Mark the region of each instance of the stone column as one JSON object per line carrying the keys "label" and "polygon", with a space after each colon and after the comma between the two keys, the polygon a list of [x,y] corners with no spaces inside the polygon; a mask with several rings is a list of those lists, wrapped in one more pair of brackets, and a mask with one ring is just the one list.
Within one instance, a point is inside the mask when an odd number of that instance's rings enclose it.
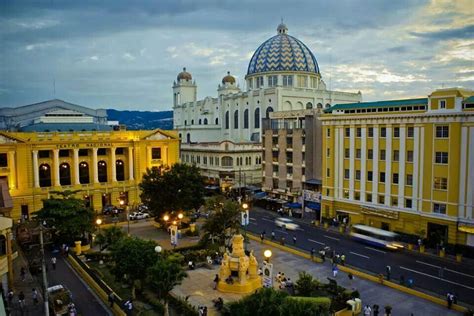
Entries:
{"label": "stone column", "polygon": [[134,148],[130,147],[128,149],[128,157],[129,175],[129,180],[134,180],[134,164],[133,153],[133,149]]}
{"label": "stone column", "polygon": [[38,157],[38,152],[39,151],[35,150],[33,152],[32,150],[33,158],[33,167],[34,183],[34,187],[37,188],[40,186],[39,183],[39,176]]}
{"label": "stone column", "polygon": [[112,182],[116,182],[116,150],[115,152],[116,148],[115,147],[111,147],[110,149],[111,153],[111,170]]}
{"label": "stone column", "polygon": [[73,149],[73,155],[74,173],[74,179],[75,179],[74,183],[75,185],[79,185],[80,184],[79,173],[79,149],[75,148],[77,149]]}
{"label": "stone column", "polygon": [[53,162],[54,180],[54,186],[60,186],[59,166],[59,151],[58,149],[54,149],[53,152]]}
{"label": "stone column", "polygon": [[93,179],[94,183],[98,183],[98,164],[97,153],[98,149],[96,148],[92,148],[93,158],[92,166],[93,172]]}
{"label": "stone column", "polygon": [[10,185],[9,183],[10,188],[15,189],[16,189],[17,175],[16,171],[15,156],[15,152],[13,151],[9,151],[8,154],[8,164],[10,171],[11,178],[10,179]]}

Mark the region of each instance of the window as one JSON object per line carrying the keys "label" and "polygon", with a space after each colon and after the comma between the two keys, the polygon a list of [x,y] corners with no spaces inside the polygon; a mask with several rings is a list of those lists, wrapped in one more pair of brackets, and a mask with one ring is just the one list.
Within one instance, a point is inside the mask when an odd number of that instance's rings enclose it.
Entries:
{"label": "window", "polygon": [[89,153],[88,149],[79,149],[79,151],[78,155],[81,156],[88,156],[88,151]]}
{"label": "window", "polygon": [[106,148],[99,148],[97,152],[97,155],[100,156],[105,156],[107,153]]}
{"label": "window", "polygon": [[439,103],[439,108],[442,109],[446,109],[446,100],[440,100]]}
{"label": "window", "polygon": [[406,185],[408,186],[412,186],[413,184],[413,175],[411,174],[407,174],[406,177]]}
{"label": "window", "polygon": [[406,157],[407,162],[413,162],[413,151],[409,150],[407,152],[407,159]]}
{"label": "window", "polygon": [[261,76],[259,77],[257,77],[256,80],[256,88],[264,87],[263,86],[263,77]]}
{"label": "window", "polygon": [[229,111],[226,111],[225,116],[225,129],[229,129]]}
{"label": "window", "polygon": [[222,161],[221,165],[225,167],[232,167],[233,165],[233,158],[229,156],[224,156],[223,158],[222,156]]}
{"label": "window", "polygon": [[433,206],[433,212],[435,213],[442,214],[446,214],[446,204],[436,203],[434,203]]}
{"label": "window", "polygon": [[60,150],[59,153],[59,157],[69,157],[69,150]]}
{"label": "window", "polygon": [[435,177],[434,180],[434,189],[439,190],[447,190],[447,178],[439,177]]}
{"label": "window", "polygon": [[379,182],[384,183],[385,183],[385,172],[380,172]]}
{"label": "window", "polygon": [[413,138],[414,136],[414,127],[408,127],[407,130],[407,137],[409,138]]}
{"label": "window", "polygon": [[356,180],[360,180],[361,176],[361,171],[360,170],[356,170],[355,173],[355,178]]}
{"label": "window", "polygon": [[411,210],[412,206],[412,199],[405,199],[405,208],[410,208]]}
{"label": "window", "polygon": [[368,193],[366,195],[366,201],[368,202],[372,202],[372,194]]}
{"label": "window", "polygon": [[350,128],[345,128],[345,137],[350,137]]}
{"label": "window", "polygon": [[327,128],[327,134],[326,132],[328,138],[329,137],[331,136],[331,132],[330,128]]}
{"label": "window", "polygon": [[299,75],[298,76],[298,87],[307,87],[307,76]]}
{"label": "window", "polygon": [[393,173],[393,178],[392,180],[393,184],[398,184],[399,182],[399,174],[397,173]]}
{"label": "window", "polygon": [[400,136],[400,129],[399,127],[395,127],[394,130],[394,132],[393,137],[395,138],[399,138]]}
{"label": "window", "polygon": [[50,156],[50,151],[48,150],[39,150],[38,155],[39,158],[49,158]]}
{"label": "window", "polygon": [[291,75],[283,75],[283,86],[293,86],[293,76]]}
{"label": "window", "polygon": [[234,129],[238,129],[239,116],[238,111],[239,110],[235,110],[234,115]]}
{"label": "window", "polygon": [[449,136],[449,126],[436,126],[436,137],[439,138],[448,138]]}
{"label": "window", "polygon": [[278,76],[274,75],[270,76],[268,76],[268,86],[271,87],[277,86],[278,82]]}
{"label": "window", "polygon": [[260,110],[258,107],[256,110],[255,108],[254,117],[254,128],[260,128]]}
{"label": "window", "polygon": [[345,158],[350,158],[350,149],[349,148],[345,148]]}
{"label": "window", "polygon": [[272,107],[268,107],[266,110],[266,118],[270,118],[270,113],[274,111]]}
{"label": "window", "polygon": [[378,198],[378,203],[380,204],[384,204],[385,202],[384,195],[379,195]]}
{"label": "window", "polygon": [[8,164],[7,153],[0,153],[0,167],[8,167]]}
{"label": "window", "polygon": [[373,159],[373,149],[368,149],[368,155],[367,159]]}
{"label": "window", "polygon": [[399,161],[399,150],[394,150],[393,153],[393,161]]}
{"label": "window", "polygon": [[116,172],[116,180],[119,181],[124,181],[125,179],[125,165],[123,161],[121,160],[117,160],[115,164]]}
{"label": "window", "polygon": [[218,125],[218,118],[216,118],[215,121],[215,125]]}
{"label": "window", "polygon": [[343,195],[344,198],[347,199],[349,198],[349,191],[348,190],[344,190]]}
{"label": "window", "polygon": [[330,168],[327,168],[327,177],[330,177]]}
{"label": "window", "polygon": [[435,163],[442,164],[448,164],[448,152],[436,152],[435,157]]}
{"label": "window", "polygon": [[367,181],[373,181],[373,171],[368,171],[367,174]]}
{"label": "window", "polygon": [[199,119],[198,124],[201,125],[202,123],[202,119]]}
{"label": "window", "polygon": [[373,137],[374,133],[374,131],[373,127],[369,127],[368,130],[368,137]]}
{"label": "window", "polygon": [[244,114],[244,124],[243,128],[246,129],[250,128],[249,127],[249,110],[247,109],[245,109]]}
{"label": "window", "polygon": [[356,149],[356,158],[359,159],[361,158],[361,149]]}
{"label": "window", "polygon": [[41,164],[39,167],[39,174],[38,172],[39,177],[39,181],[40,187],[50,187],[51,185],[51,169],[49,165],[47,164]]}
{"label": "window", "polygon": [[362,129],[361,128],[357,128],[356,131],[356,137],[359,137],[360,139],[362,132],[361,134]]}
{"label": "window", "polygon": [[161,148],[159,147],[157,148],[152,148],[152,159],[161,159]]}
{"label": "window", "polygon": [[386,151],[382,149],[381,151],[380,149],[380,160],[385,161],[386,157]]}
{"label": "window", "polygon": [[349,179],[350,177],[350,170],[348,169],[344,169],[344,177],[345,179]]}
{"label": "window", "polygon": [[360,200],[360,192],[355,192],[354,195],[354,200]]}
{"label": "window", "polygon": [[386,127],[381,127],[380,130],[380,137],[385,138],[386,136]]}
{"label": "window", "polygon": [[123,155],[124,153],[124,149],[123,147],[120,147],[116,148],[116,154],[119,155]]}
{"label": "window", "polygon": [[107,181],[107,177],[108,179],[107,172],[107,163],[104,161],[100,161],[99,160],[97,169],[98,175],[98,181],[102,183],[108,182]]}
{"label": "window", "polygon": [[327,148],[327,157],[330,157],[330,148]]}

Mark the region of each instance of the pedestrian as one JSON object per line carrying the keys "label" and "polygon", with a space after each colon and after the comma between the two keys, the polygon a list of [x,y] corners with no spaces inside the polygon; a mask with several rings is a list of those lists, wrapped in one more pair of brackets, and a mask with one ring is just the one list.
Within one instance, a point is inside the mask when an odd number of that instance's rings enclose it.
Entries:
{"label": "pedestrian", "polygon": [[57,259],[56,257],[52,257],[51,260],[52,266],[54,271],[55,269],[56,271],[56,265]]}
{"label": "pedestrian", "polygon": [[36,289],[34,287],[32,290],[32,298],[35,306],[36,305],[38,304],[38,293]]}
{"label": "pedestrian", "polygon": [[11,306],[11,305],[13,301],[14,296],[14,292],[10,289],[7,294],[7,297],[9,305]]}
{"label": "pedestrian", "polygon": [[284,245],[285,241],[285,238],[283,237],[281,237],[281,242],[280,240],[281,245]]}
{"label": "pedestrian", "polygon": [[371,316],[372,309],[371,308],[369,305],[366,305],[363,310],[364,314],[364,316]]}
{"label": "pedestrian", "polygon": [[110,292],[108,296],[108,301],[110,305],[110,308],[113,308],[115,299],[114,294],[113,292]]}
{"label": "pedestrian", "polygon": [[199,316],[203,316],[204,310],[203,306],[199,306],[198,309],[198,314]]}
{"label": "pedestrian", "polygon": [[392,266],[388,265],[386,267],[386,276],[388,281],[390,281],[391,273],[391,267]]}
{"label": "pedestrian", "polygon": [[344,266],[345,264],[345,256],[343,253],[340,257],[341,264]]}
{"label": "pedestrian", "polygon": [[24,267],[21,267],[20,274],[22,282],[23,281],[25,281],[26,273],[26,271]]}
{"label": "pedestrian", "polygon": [[263,244],[264,238],[264,233],[261,233],[260,236],[261,241]]}
{"label": "pedestrian", "polygon": [[69,255],[69,247],[67,244],[65,247],[65,256],[68,257]]}
{"label": "pedestrian", "polygon": [[207,310],[207,306],[204,306],[203,311],[203,316],[207,316],[208,312]]}
{"label": "pedestrian", "polygon": [[409,278],[407,282],[408,287],[411,288],[413,287],[414,281],[412,278]]}
{"label": "pedestrian", "polygon": [[217,288],[218,282],[219,282],[219,278],[218,274],[216,274],[213,283],[214,281],[214,290],[218,289]]}
{"label": "pedestrian", "polygon": [[314,259],[315,249],[313,248],[311,248],[311,260],[314,261]]}
{"label": "pedestrian", "polygon": [[373,316],[378,316],[379,314],[379,305],[375,304],[373,306]]}
{"label": "pedestrian", "polygon": [[447,305],[448,309],[451,309],[452,308],[453,300],[453,294],[452,294],[449,292],[448,291],[446,298],[447,296]]}
{"label": "pedestrian", "polygon": [[18,299],[20,307],[21,308],[25,307],[24,306],[25,296],[23,292],[24,291],[20,291],[19,296],[18,294]]}
{"label": "pedestrian", "polygon": [[333,275],[334,279],[335,278],[337,277],[338,269],[336,265],[334,265],[332,269]]}
{"label": "pedestrian", "polygon": [[400,281],[400,285],[405,286],[405,279],[404,275],[401,275],[399,281]]}
{"label": "pedestrian", "polygon": [[320,252],[321,258],[324,263],[325,261],[325,254],[326,254],[324,249],[323,248]]}
{"label": "pedestrian", "polygon": [[131,299],[127,300],[124,304],[124,305],[126,312],[127,316],[131,316],[133,313],[133,301],[134,300]]}
{"label": "pedestrian", "polygon": [[348,276],[351,288],[354,289],[352,286],[354,277],[352,273],[349,272]]}
{"label": "pedestrian", "polygon": [[293,235],[293,243],[295,246],[296,242],[296,235]]}
{"label": "pedestrian", "polygon": [[274,240],[275,240],[275,233],[272,229],[271,235],[271,239]]}
{"label": "pedestrian", "polygon": [[422,240],[420,237],[417,242],[418,242],[418,246],[420,250],[422,245]]}

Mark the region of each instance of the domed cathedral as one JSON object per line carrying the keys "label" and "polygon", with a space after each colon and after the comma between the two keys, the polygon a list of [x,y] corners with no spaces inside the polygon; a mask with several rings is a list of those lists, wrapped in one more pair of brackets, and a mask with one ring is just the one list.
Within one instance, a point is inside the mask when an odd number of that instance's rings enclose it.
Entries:
{"label": "domed cathedral", "polygon": [[[360,102],[362,98],[360,93],[355,93],[328,91],[322,79],[317,61],[313,53],[303,42],[288,34],[288,27],[282,23],[277,28],[277,34],[264,42],[256,49],[249,63],[245,80],[245,88],[241,89],[238,84],[236,79],[229,71],[223,78],[221,82],[217,87],[217,97],[207,97],[202,100],[196,100],[197,86],[191,74],[184,69],[178,76],[173,86],[174,100],[174,128],[178,130],[183,145],[182,150],[186,156],[187,147],[198,148],[200,143],[221,142],[229,141],[235,144],[257,145],[261,151],[262,119],[270,117],[271,112],[290,112],[326,108],[333,104]],[[251,161],[261,161],[261,157],[257,157]],[[257,178],[261,182],[261,169]]]}

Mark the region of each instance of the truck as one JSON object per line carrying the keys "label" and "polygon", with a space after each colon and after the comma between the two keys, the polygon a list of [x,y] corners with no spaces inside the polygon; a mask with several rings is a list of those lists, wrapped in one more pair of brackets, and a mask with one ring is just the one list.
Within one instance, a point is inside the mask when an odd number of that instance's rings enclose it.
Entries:
{"label": "truck", "polygon": [[61,315],[68,315],[69,308],[72,304],[72,297],[71,293],[65,286],[61,285],[55,285],[47,289],[48,293],[48,302],[50,311],[50,315],[58,316]]}

